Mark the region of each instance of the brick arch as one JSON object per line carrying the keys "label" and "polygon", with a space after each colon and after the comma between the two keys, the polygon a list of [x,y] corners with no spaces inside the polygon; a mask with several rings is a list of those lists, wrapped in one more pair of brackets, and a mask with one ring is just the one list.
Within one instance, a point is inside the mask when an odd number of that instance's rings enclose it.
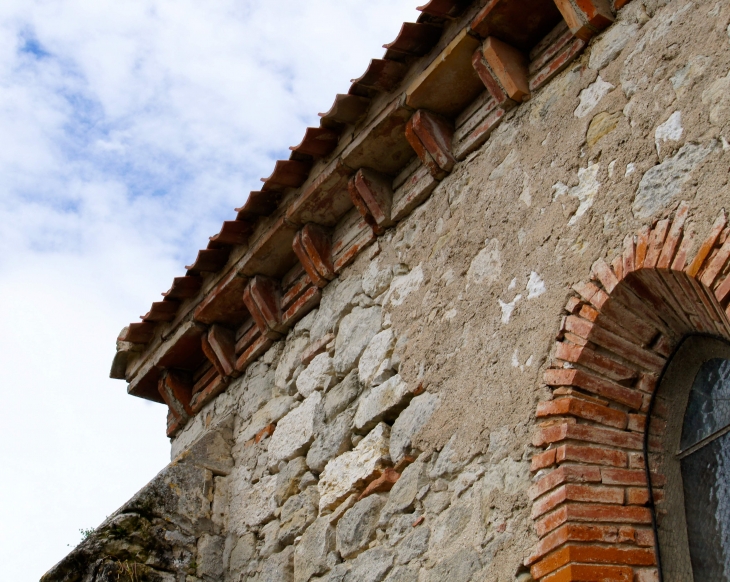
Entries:
{"label": "brick arch", "polygon": [[553,398],[537,405],[538,428],[532,443],[543,450],[532,457],[532,469],[537,479],[531,489],[532,513],[539,542],[525,562],[535,580],[547,582],[582,582],[612,580],[647,582],[659,579],[657,554],[654,530],[655,516],[647,475],[657,504],[663,497],[664,477],[645,468],[644,450],[660,452],[659,439],[645,435],[647,414],[652,414],[652,432],[660,430],[665,411],[651,400],[658,380],[675,347],[689,334],[707,334],[730,340],[730,229],[723,211],[691,259],[696,235],[685,228],[689,207],[682,202],[673,216],[641,229],[636,236],[629,235],[610,264],[600,259],[593,264],[590,281],[576,284],[566,306],[550,367],[543,374]]}

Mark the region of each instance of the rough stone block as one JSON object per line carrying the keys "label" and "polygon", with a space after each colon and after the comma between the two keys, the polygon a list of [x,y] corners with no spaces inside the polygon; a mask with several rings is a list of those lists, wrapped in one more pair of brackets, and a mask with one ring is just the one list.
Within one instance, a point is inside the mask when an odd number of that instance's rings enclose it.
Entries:
{"label": "rough stone block", "polygon": [[271,400],[253,415],[248,423],[242,426],[239,433],[236,438],[237,443],[243,443],[255,437],[258,432],[272,422],[276,422],[288,413],[298,402],[290,396],[282,396]]}
{"label": "rough stone block", "polygon": [[[362,384],[366,386],[379,384],[388,378],[383,378],[384,373],[390,370],[389,359],[395,345],[395,337],[391,329],[386,329],[373,337],[365,349],[360,359],[358,366],[359,377]],[[380,368],[388,362],[384,370]]]}
{"label": "rough stone block", "polygon": [[326,394],[324,403],[325,415],[326,420],[330,422],[353,402],[361,392],[361,384],[360,384],[357,370],[353,370],[337,385]]}
{"label": "rough stone block", "polygon": [[312,576],[322,574],[328,569],[327,557],[329,553],[335,549],[336,540],[334,528],[327,517],[320,517],[304,533],[294,552],[294,582],[307,582]]}
{"label": "rough stone block", "polygon": [[353,414],[350,412],[343,412],[332,421],[324,425],[320,430],[318,435],[307,453],[306,461],[309,468],[318,473],[324,470],[325,466],[330,460],[347,451],[351,448],[351,432],[352,418]]}
{"label": "rough stone block", "polygon": [[381,525],[385,525],[394,514],[411,510],[416,499],[418,493],[428,482],[428,477],[425,465],[419,461],[406,467],[401,476],[390,491],[388,501],[381,514],[380,519]]}
{"label": "rough stone block", "polygon": [[286,394],[291,393],[292,385],[303,367],[301,360],[301,356],[309,344],[309,339],[307,335],[302,335],[296,336],[290,335],[285,343],[285,347],[275,371],[275,385],[281,392]]}
{"label": "rough stone block", "polygon": [[350,312],[353,306],[357,304],[356,296],[362,293],[362,281],[360,276],[351,276],[344,280],[336,279],[323,290],[320,305],[310,332],[310,338],[313,342],[330,332],[335,332],[341,319]]}
{"label": "rough stone block", "polygon": [[408,452],[412,445],[412,438],[428,421],[441,402],[438,396],[430,393],[424,393],[412,399],[407,408],[396,419],[391,429],[390,456],[394,463],[399,462]]}
{"label": "rough stone block", "polygon": [[296,381],[297,389],[302,396],[307,397],[317,390],[325,391],[336,382],[334,363],[327,353],[322,353],[313,358],[309,365],[300,373]]}
{"label": "rough stone block", "polygon": [[377,495],[372,495],[358,502],[354,506],[347,510],[338,522],[336,530],[337,548],[343,558],[351,558],[366,548],[374,536],[381,510],[385,504],[385,500]]}
{"label": "rough stone block", "polygon": [[215,579],[220,579],[224,572],[224,567],[222,557],[225,540],[222,536],[218,536],[203,534],[198,541],[197,576],[208,577]]}
{"label": "rough stone block", "polygon": [[289,546],[279,553],[275,554],[268,558],[262,567],[261,573],[258,579],[261,582],[292,582],[294,579],[294,546]]}
{"label": "rough stone block", "polygon": [[299,479],[307,470],[307,466],[304,457],[297,457],[289,462],[284,469],[277,474],[275,497],[277,504],[281,505],[291,496],[298,492]]}
{"label": "rough stone block", "polygon": [[341,320],[335,344],[334,366],[337,373],[343,375],[350,371],[356,366],[363,351],[375,334],[381,330],[382,310],[378,305],[367,308],[356,307]]}
{"label": "rough stone block", "polygon": [[297,407],[292,410],[278,422],[277,427],[271,439],[268,450],[270,464],[292,459],[304,453],[312,442],[324,419],[324,413],[322,403],[322,396],[320,392],[314,392]]}
{"label": "rough stone block", "polygon": [[267,522],[273,519],[276,506],[274,499],[274,494],[276,487],[276,476],[268,476],[253,484],[249,483],[240,479],[234,479],[232,486],[232,494],[229,520],[234,530],[244,533],[246,527],[253,527]]}
{"label": "rough stone block", "polygon": [[372,479],[384,469],[390,461],[388,453],[388,445],[390,430],[386,424],[380,423],[359,443],[354,450],[347,452],[328,462],[321,476],[318,486],[320,497],[319,507],[320,511],[333,508],[350,494],[364,487],[368,480]]}
{"label": "rough stone block", "polygon": [[380,385],[373,388],[360,399],[354,421],[357,431],[367,431],[381,420],[392,418],[407,405],[412,392],[407,383],[403,381],[400,375],[395,375]]}
{"label": "rough stone block", "polygon": [[351,569],[345,580],[348,582],[380,582],[383,580],[393,564],[394,556],[392,551],[381,546],[377,546],[360,554],[352,562]]}

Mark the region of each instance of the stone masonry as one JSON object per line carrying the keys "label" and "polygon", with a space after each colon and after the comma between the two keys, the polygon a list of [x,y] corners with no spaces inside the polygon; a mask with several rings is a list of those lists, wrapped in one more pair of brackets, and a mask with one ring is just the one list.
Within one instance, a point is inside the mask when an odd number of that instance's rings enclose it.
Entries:
{"label": "stone masonry", "polygon": [[[679,338],[695,331],[730,338],[730,229],[724,212],[730,203],[730,2],[678,0],[432,0],[353,84],[292,151],[229,221],[142,321],[128,325],[119,337],[111,376],[127,380],[131,394],[167,405],[172,463],[42,578],[43,582],[336,582],[522,582],[659,581],[654,523],[662,517],[661,432],[666,412],[651,394]],[[648,424],[649,465],[643,449]]]}

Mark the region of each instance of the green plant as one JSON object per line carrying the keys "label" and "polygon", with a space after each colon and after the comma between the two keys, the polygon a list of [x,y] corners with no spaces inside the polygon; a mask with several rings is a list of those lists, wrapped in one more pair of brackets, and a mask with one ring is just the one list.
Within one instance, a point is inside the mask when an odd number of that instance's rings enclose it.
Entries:
{"label": "green plant", "polygon": [[82,541],[87,539],[95,532],[95,528],[82,528],[78,530],[81,533],[82,537]]}

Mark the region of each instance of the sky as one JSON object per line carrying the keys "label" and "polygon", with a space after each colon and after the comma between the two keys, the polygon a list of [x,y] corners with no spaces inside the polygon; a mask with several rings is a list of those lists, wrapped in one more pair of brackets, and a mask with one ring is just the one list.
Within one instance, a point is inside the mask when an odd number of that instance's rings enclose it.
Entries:
{"label": "sky", "polygon": [[397,34],[403,21],[415,21],[417,0],[210,0],[1,0],[0,5],[0,365],[0,557],[4,579],[15,582],[35,581],[80,542],[80,530],[97,526],[169,462],[169,442],[165,436],[166,408],[127,395],[125,382],[108,379],[117,334],[128,323],[138,319],[205,246],[208,240],[272,171],[275,159],[288,157],[288,147],[299,143],[307,126],[318,125],[317,113],[329,110],[336,93],[346,93],[351,83]]}

